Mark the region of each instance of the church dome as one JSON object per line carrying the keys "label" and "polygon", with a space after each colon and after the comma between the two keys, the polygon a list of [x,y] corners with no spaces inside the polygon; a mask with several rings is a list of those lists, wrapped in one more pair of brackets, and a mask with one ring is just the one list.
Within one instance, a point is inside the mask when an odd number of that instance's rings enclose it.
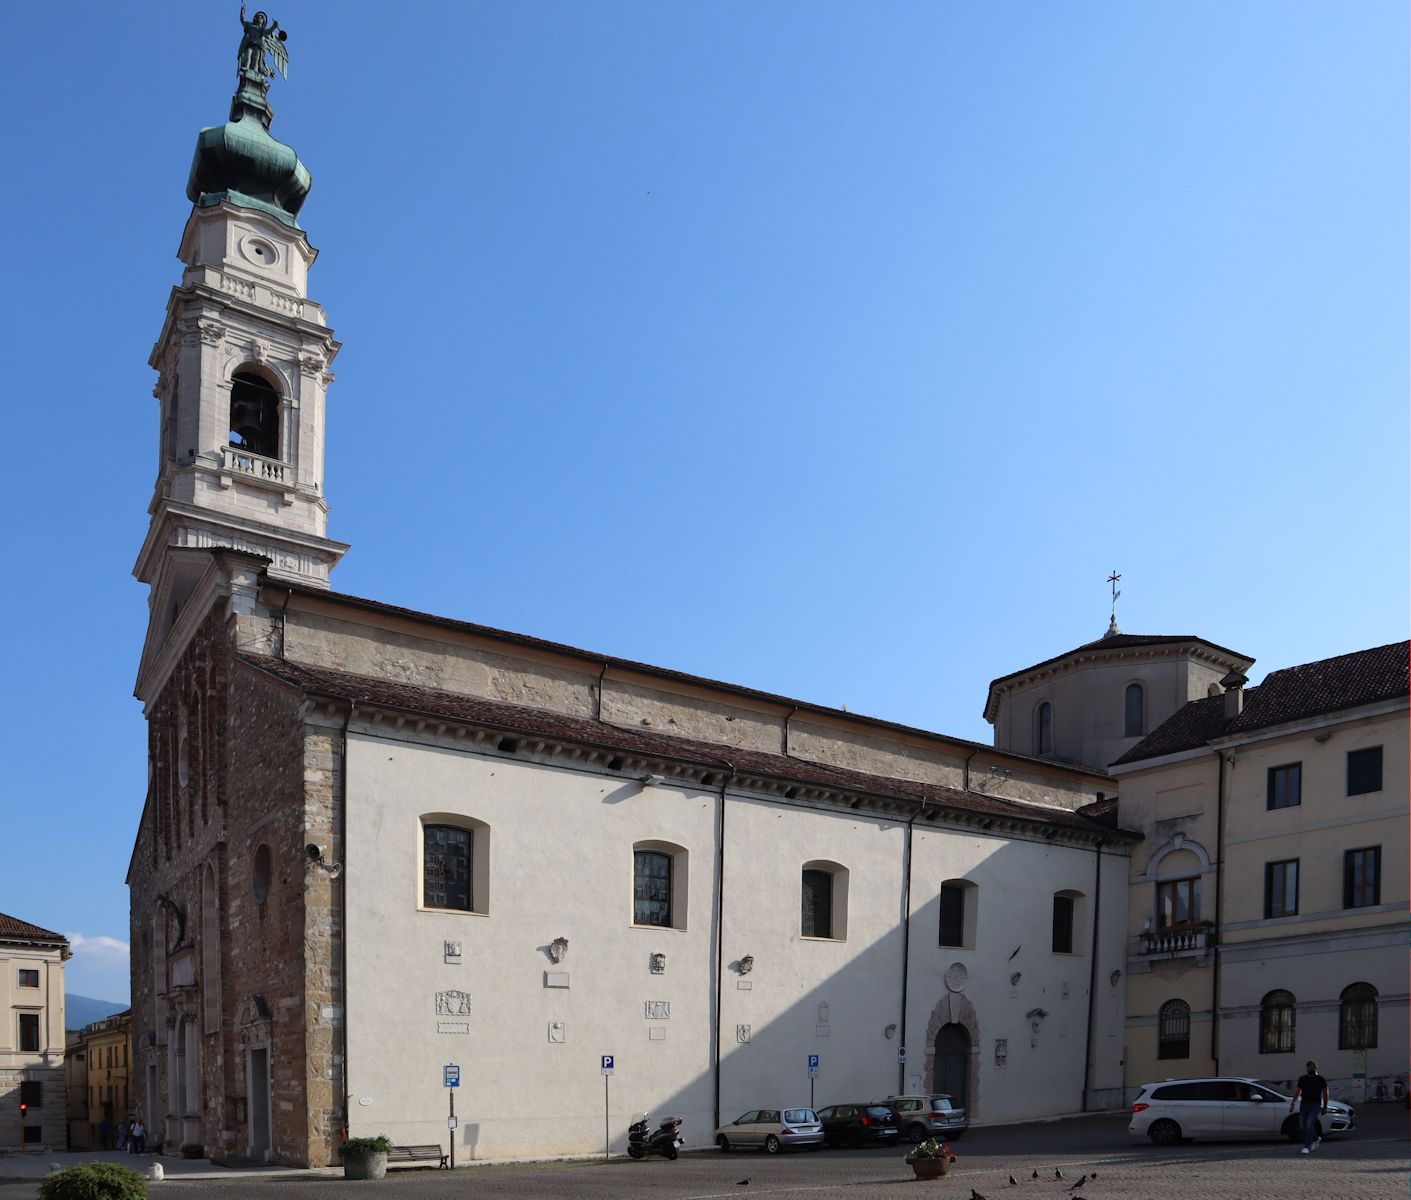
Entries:
{"label": "church dome", "polygon": [[[287,35],[261,11],[247,21],[242,7],[241,18],[244,34],[239,51],[238,85],[227,124],[201,129],[187,184],[187,197],[200,208],[225,201],[262,210],[297,229],[296,217],[311,187],[311,176],[291,147],[274,139],[268,132],[274,116],[267,99],[270,78],[276,71],[287,76],[287,53],[283,47]],[[267,57],[274,57],[274,68],[269,67]]]}

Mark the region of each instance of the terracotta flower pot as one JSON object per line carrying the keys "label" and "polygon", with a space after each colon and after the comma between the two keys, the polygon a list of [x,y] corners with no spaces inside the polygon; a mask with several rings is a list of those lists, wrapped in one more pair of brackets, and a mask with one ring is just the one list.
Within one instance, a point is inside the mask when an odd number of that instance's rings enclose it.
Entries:
{"label": "terracotta flower pot", "polygon": [[950,1170],[950,1158],[944,1155],[933,1158],[912,1158],[905,1160],[910,1163],[917,1179],[931,1180],[944,1176]]}

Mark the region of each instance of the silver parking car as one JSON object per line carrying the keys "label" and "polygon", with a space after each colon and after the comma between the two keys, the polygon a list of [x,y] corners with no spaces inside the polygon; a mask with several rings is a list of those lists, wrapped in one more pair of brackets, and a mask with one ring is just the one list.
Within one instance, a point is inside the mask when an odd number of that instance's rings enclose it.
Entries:
{"label": "silver parking car", "polygon": [[823,1143],[824,1137],[822,1126],[812,1108],[801,1107],[778,1110],[770,1109],[749,1110],[733,1122],[717,1129],[716,1143],[724,1153],[736,1147],[760,1147],[768,1154],[776,1154],[786,1147],[817,1146]]}
{"label": "silver parking car", "polygon": [[891,1107],[896,1114],[898,1125],[904,1138],[918,1144],[932,1137],[954,1141],[960,1139],[969,1127],[968,1113],[955,1097],[946,1093],[892,1096],[881,1102]]}
{"label": "silver parking car", "polygon": [[[1302,1137],[1297,1115],[1290,1112],[1291,1099],[1278,1084],[1247,1077],[1215,1077],[1191,1079],[1173,1079],[1142,1085],[1133,1104],[1129,1133],[1148,1136],[1156,1145],[1171,1145],[1187,1138],[1237,1138],[1284,1137],[1297,1141]],[[1327,1113],[1320,1116],[1319,1137],[1355,1131],[1355,1112],[1348,1104],[1330,1100]]]}

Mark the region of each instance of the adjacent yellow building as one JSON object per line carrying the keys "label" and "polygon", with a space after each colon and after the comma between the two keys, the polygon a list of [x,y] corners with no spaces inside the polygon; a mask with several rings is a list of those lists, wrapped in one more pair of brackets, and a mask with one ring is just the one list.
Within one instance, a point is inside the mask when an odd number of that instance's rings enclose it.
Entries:
{"label": "adjacent yellow building", "polygon": [[1120,782],[1120,823],[1145,835],[1131,857],[1125,1082],[1129,1090],[1154,1079],[1220,1074],[1251,1075],[1280,1082],[1297,1078],[1306,1059],[1316,1059],[1338,1094],[1359,1101],[1406,1079],[1408,1058],[1405,920],[1408,902],[1408,644],[1403,642],[1275,671],[1254,689],[1236,669],[1223,678],[1223,693],[1189,702],[1110,767]]}

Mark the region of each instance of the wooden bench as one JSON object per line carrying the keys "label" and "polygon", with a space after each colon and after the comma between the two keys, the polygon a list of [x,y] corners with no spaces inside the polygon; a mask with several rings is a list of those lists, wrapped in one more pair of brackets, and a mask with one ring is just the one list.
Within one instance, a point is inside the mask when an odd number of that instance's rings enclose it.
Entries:
{"label": "wooden bench", "polygon": [[438,1163],[438,1169],[448,1169],[448,1155],[443,1152],[439,1144],[410,1146],[394,1146],[387,1156],[387,1164],[433,1161]]}

